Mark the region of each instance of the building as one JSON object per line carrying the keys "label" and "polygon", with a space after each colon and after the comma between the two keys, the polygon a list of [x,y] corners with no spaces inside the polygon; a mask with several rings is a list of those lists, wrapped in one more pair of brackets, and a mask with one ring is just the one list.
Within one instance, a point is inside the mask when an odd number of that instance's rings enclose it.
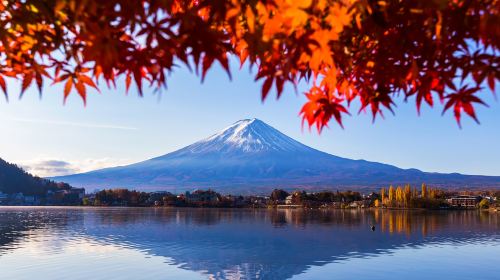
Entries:
{"label": "building", "polygon": [[447,200],[451,207],[456,207],[471,208],[475,208],[477,203],[479,202],[479,198],[475,196],[463,195],[459,195],[461,196],[457,196],[450,198]]}
{"label": "building", "polygon": [[483,198],[488,200],[490,203],[493,203],[497,201],[497,197],[489,196],[484,196]]}
{"label": "building", "polygon": [[371,201],[369,200],[360,200],[358,201],[354,201],[350,203],[349,202],[349,207],[352,208],[366,208],[370,206]]}

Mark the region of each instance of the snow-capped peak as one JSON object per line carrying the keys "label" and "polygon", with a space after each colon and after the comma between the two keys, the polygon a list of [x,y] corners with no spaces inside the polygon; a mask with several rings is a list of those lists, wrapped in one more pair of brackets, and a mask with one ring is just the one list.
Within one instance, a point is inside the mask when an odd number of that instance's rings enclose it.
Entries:
{"label": "snow-capped peak", "polygon": [[252,152],[271,151],[283,151],[294,152],[310,148],[296,141],[256,118],[244,119],[236,122],[219,132],[205,139],[186,147],[191,153],[220,152],[227,152],[238,151],[246,153]]}

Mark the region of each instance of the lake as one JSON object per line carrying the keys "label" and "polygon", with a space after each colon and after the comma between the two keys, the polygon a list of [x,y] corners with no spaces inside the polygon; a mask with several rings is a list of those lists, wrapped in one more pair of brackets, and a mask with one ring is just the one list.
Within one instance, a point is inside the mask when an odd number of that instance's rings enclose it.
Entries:
{"label": "lake", "polygon": [[500,279],[500,214],[476,211],[406,211],[384,210],[307,210],[148,208],[23,207],[22,207],[0,207],[0,279],[30,280],[85,279],[300,279]]}

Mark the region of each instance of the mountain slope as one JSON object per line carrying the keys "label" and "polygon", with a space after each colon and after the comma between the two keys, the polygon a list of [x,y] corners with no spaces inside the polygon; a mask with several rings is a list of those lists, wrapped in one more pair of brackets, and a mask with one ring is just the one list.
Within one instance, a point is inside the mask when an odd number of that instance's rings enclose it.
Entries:
{"label": "mountain slope", "polygon": [[230,192],[245,192],[276,187],[290,188],[299,187],[329,187],[378,186],[387,184],[410,183],[419,184],[423,182],[448,186],[500,186],[500,177],[474,176],[450,174],[427,173],[414,169],[401,169],[390,165],[360,160],[353,160],[339,157],[316,150],[298,142],[259,120],[255,119],[245,119],[237,122],[218,133],[179,150],[165,155],[131,165],[104,169],[86,173],[53,178],[57,180],[63,180],[77,186],[94,188],[125,187],[151,190],[170,189],[178,191],[192,189],[196,187],[220,189]]}
{"label": "mountain slope", "polygon": [[45,194],[49,190],[68,189],[71,187],[64,183],[58,183],[45,179],[33,176],[14,164],[11,164],[0,158],[0,192],[9,194],[21,192],[28,195],[38,195]]}

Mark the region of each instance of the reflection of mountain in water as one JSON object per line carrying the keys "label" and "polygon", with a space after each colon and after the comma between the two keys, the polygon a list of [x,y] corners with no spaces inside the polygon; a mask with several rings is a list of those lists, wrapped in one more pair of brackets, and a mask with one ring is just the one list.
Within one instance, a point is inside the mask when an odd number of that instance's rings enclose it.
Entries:
{"label": "reflection of mountain in water", "polygon": [[[447,241],[462,242],[496,232],[499,228],[499,222],[496,216],[492,223],[482,224],[477,212],[462,212],[427,214],[412,214],[401,212],[322,211],[266,211],[188,210],[159,210],[151,214],[151,223],[144,227],[140,216],[121,217],[123,223],[115,220],[105,223],[95,222],[96,227],[89,227],[87,233],[100,238],[119,233],[115,241],[126,241],[147,250],[152,254],[170,257],[178,264],[187,269],[206,272],[211,275],[225,277],[227,273],[236,273],[253,278],[258,275],[264,279],[285,279],[301,273],[310,266],[352,257],[361,257],[386,251],[400,246],[416,246],[431,242]],[[369,228],[373,222],[381,229],[371,233]]]}
{"label": "reflection of mountain in water", "polygon": [[[474,211],[452,212],[357,211],[245,210],[194,209],[78,209],[45,211],[50,214],[53,226],[68,233],[79,234],[108,243],[140,250],[152,255],[164,256],[183,268],[202,272],[215,278],[232,278],[236,275],[241,278],[286,279],[303,272],[309,267],[351,258],[382,254],[390,250],[406,246],[418,246],[441,242],[464,243],[473,242],[487,238],[498,238],[500,220],[498,216]],[[0,241],[0,251],[8,245]],[[376,232],[369,230],[372,224],[376,225]]]}

